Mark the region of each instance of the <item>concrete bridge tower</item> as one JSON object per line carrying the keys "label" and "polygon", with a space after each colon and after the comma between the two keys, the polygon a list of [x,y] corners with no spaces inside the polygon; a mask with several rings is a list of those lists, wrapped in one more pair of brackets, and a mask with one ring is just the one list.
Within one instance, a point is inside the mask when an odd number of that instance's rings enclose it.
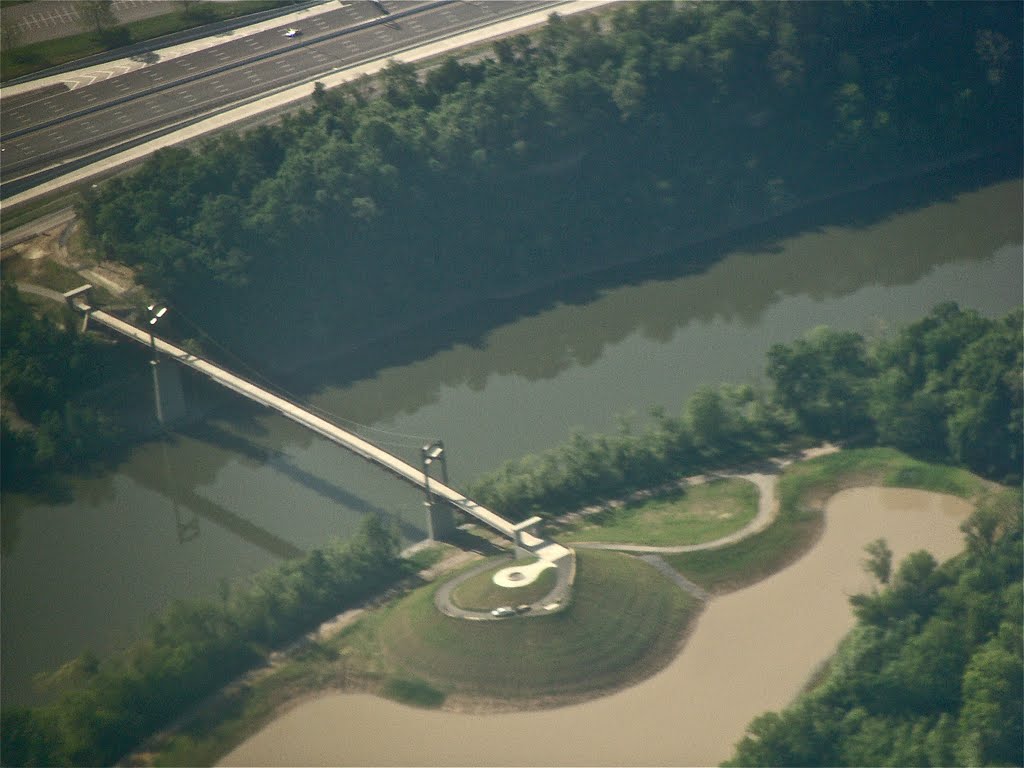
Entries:
{"label": "concrete bridge tower", "polygon": [[150,318],[149,324],[151,355],[150,365],[152,370],[156,416],[161,426],[181,420],[186,414],[186,409],[179,368],[173,365],[161,366],[155,342],[154,329],[155,325],[168,311],[166,307],[157,309],[156,305],[149,305]]}
{"label": "concrete bridge tower", "polygon": [[448,474],[443,442],[436,440],[422,447],[421,452],[422,465],[424,476],[425,506],[427,515],[428,533],[431,540],[440,540],[449,539],[454,535],[456,528],[453,512],[450,505],[435,498],[430,489],[430,467],[435,463],[440,462],[442,473],[441,481],[446,487],[448,483]]}

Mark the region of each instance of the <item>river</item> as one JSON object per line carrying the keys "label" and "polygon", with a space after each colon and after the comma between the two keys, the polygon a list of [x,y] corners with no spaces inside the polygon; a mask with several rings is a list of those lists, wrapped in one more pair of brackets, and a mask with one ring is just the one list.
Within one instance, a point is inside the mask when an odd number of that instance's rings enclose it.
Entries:
{"label": "river", "polygon": [[[993,317],[1022,303],[1021,180],[982,184],[958,195],[933,195],[930,202],[895,200],[880,214],[874,193],[850,201],[795,231],[766,232],[686,275],[668,269],[634,270],[629,284],[589,283],[569,301],[513,301],[513,317],[498,325],[476,324],[463,312],[434,325],[427,353],[377,366],[372,353],[319,369],[311,402],[333,413],[403,435],[374,433],[400,454],[413,459],[424,436],[444,438],[455,487],[507,459],[563,442],[570,429],[613,430],[616,414],[663,404],[672,412],[700,385],[757,379],[771,343],[791,341],[819,323],[875,335],[918,318],[939,301],[953,300]],[[221,581],[242,578],[335,536],[346,537],[367,512],[382,511],[398,523],[407,542],[424,536],[421,499],[414,490],[278,416],[239,404],[174,434],[171,442],[140,445],[113,473],[72,479],[68,500],[51,501],[4,493],[1,539],[2,704],[39,701],[31,679],[90,648],[102,654],[133,639],[147,617],[175,599],[215,595]]]}
{"label": "river", "polygon": [[964,541],[958,525],[970,512],[968,503],[953,497],[907,489],[856,488],[838,493],[826,506],[826,531],[810,552],[788,568],[748,588],[711,600],[682,652],[661,672],[633,687],[587,703],[554,709],[508,714],[474,715],[416,709],[365,694],[330,694],[305,702],[278,718],[223,759],[222,765],[478,765],[624,766],[633,765],[716,765],[728,758],[750,719],[767,710],[781,708],[796,696],[817,666],[828,658],[854,621],[846,596],[872,589],[862,567],[863,545],[884,535],[897,561],[911,551],[926,549],[941,561],[959,552]]}

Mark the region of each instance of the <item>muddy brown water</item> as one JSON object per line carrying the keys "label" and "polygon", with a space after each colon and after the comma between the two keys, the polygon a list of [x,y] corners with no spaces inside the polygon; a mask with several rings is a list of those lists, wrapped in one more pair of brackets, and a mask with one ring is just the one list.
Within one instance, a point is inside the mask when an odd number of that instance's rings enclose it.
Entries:
{"label": "muddy brown water", "polygon": [[635,686],[600,699],[561,708],[520,713],[475,715],[417,709],[365,694],[328,694],[303,703],[274,721],[224,758],[221,765],[714,765],[729,757],[751,719],[766,710],[779,709],[792,700],[855,622],[846,597],[872,588],[861,566],[864,544],[884,535],[898,560],[912,551],[925,548],[941,561],[960,552],[964,540],[958,526],[970,512],[970,505],[955,497],[914,490],[868,487],[845,490],[827,504],[825,532],[811,551],[786,569],[753,586],[712,600],[683,650],[664,670]]}

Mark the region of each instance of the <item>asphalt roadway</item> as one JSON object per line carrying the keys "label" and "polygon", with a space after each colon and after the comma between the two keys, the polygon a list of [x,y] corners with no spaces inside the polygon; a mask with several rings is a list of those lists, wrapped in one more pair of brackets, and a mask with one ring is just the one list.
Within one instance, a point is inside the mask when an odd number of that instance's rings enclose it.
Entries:
{"label": "asphalt roadway", "polygon": [[558,5],[550,0],[456,2],[452,0],[384,0],[390,15],[383,15],[376,4],[360,1],[334,7],[333,0],[303,22],[300,35],[291,39],[284,34],[289,24],[274,25],[251,34],[235,35],[220,44],[164,61],[157,50],[137,58],[138,69],[72,89],[62,83],[4,98],[2,129],[3,164],[0,168],[0,197],[5,198],[133,144],[212,113],[321,76],[507,18]]}

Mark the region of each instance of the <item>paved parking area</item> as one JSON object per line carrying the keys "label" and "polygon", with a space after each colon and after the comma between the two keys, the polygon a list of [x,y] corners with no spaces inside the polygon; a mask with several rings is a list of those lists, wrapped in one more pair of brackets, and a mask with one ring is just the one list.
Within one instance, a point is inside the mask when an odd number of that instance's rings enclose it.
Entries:
{"label": "paved parking area", "polygon": [[[64,0],[33,0],[33,1],[4,8],[2,12],[2,22],[14,30],[16,42],[20,45],[77,34],[90,29],[90,23],[83,18],[76,3]],[[181,7],[177,0],[115,0],[111,3],[113,13],[119,22],[123,23],[179,11]]]}

